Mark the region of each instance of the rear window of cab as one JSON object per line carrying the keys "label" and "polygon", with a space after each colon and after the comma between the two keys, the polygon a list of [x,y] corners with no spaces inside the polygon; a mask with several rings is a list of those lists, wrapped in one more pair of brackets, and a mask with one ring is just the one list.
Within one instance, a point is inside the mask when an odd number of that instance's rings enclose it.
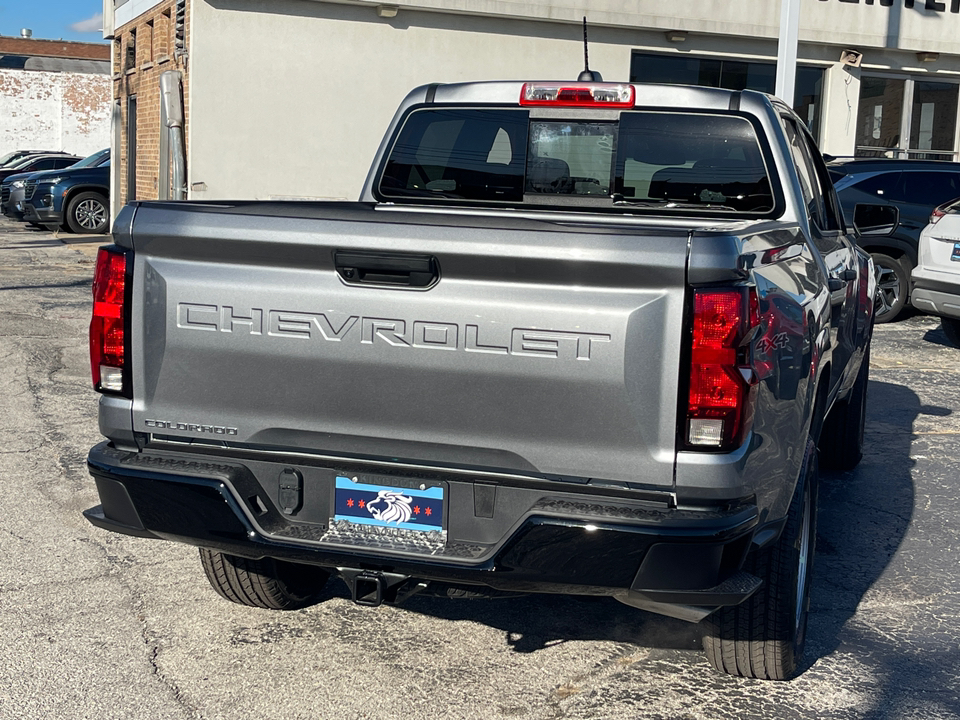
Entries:
{"label": "rear window of cab", "polygon": [[407,116],[389,153],[377,187],[382,200],[465,204],[529,204],[582,207],[586,205],[632,210],[643,206],[660,210],[702,211],[707,214],[765,216],[775,211],[775,199],[762,147],[753,124],[745,116],[696,112],[624,111],[612,120],[572,120],[532,117],[529,110],[443,107],[414,110]]}

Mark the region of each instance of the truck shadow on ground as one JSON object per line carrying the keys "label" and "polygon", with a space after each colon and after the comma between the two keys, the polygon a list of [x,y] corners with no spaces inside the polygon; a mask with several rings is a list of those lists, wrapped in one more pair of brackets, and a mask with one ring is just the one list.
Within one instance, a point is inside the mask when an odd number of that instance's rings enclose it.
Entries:
{"label": "truck shadow on ground", "polygon": [[[853,472],[825,474],[821,478],[817,560],[810,620],[809,662],[835,655],[848,657],[842,666],[859,668],[856,684],[869,692],[873,709],[862,717],[874,720],[902,718],[915,712],[920,699],[934,691],[937,716],[960,717],[960,701],[944,708],[941,689],[955,686],[960,659],[953,630],[942,643],[936,637],[952,624],[950,613],[957,610],[929,601],[938,596],[942,582],[919,557],[925,552],[915,542],[894,562],[910,526],[926,519],[913,515],[924,474],[915,475],[913,454],[925,452],[923,446],[943,444],[942,438],[918,438],[913,427],[919,415],[947,416],[954,412],[948,408],[922,405],[917,393],[903,385],[873,381],[869,385],[865,454],[861,463]],[[927,534],[928,530],[919,527],[912,532],[916,538]]]}
{"label": "truck shadow on ground", "polygon": [[[901,385],[872,381],[869,388],[867,434],[864,460],[853,473],[824,473],[821,480],[817,557],[805,669],[841,648],[864,643],[860,627],[847,628],[866,593],[884,573],[905,535],[913,514],[915,496],[910,455],[913,421],[920,414],[946,414],[948,409],[923,407],[916,393]],[[416,596],[402,605],[406,610],[455,621],[475,621],[503,631],[507,645],[518,653],[532,653],[570,641],[603,641],[629,644],[648,649],[695,651],[701,647],[699,626],[631,609],[609,598],[585,599],[562,596],[534,595],[492,600],[453,600]],[[878,665],[874,672],[882,675],[888,659],[899,655],[895,647],[877,648],[867,656]]]}

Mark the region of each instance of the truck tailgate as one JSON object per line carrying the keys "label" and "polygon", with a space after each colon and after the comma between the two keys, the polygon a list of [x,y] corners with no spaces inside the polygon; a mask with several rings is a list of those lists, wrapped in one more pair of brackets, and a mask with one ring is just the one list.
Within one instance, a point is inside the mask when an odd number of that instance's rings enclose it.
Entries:
{"label": "truck tailgate", "polygon": [[[134,429],[154,436],[331,455],[361,456],[415,463],[633,483],[664,488],[673,486],[687,244],[687,231],[634,224],[589,225],[507,217],[385,211],[357,203],[285,207],[263,203],[231,206],[155,204],[140,205],[131,227],[136,261],[133,295]],[[440,279],[428,290],[349,284],[335,271],[336,252],[411,254],[436,258]]]}

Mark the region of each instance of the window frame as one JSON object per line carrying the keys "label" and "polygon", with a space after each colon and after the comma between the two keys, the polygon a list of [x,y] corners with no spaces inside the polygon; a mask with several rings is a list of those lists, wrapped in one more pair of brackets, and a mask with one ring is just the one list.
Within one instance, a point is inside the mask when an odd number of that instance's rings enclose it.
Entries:
{"label": "window frame", "polygon": [[[798,123],[791,116],[781,113],[780,121],[785,133],[791,156],[800,176],[801,193],[803,197],[804,206],[811,221],[821,231],[826,230],[826,205],[824,196],[803,134]],[[796,145],[792,139],[796,137]]]}

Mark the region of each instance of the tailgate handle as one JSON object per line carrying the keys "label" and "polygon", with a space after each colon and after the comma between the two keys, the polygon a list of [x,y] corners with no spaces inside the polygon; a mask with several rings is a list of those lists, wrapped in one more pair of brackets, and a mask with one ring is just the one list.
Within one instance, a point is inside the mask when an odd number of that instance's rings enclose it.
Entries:
{"label": "tailgate handle", "polygon": [[348,284],[397,287],[424,288],[432,286],[439,279],[439,266],[436,258],[428,255],[412,255],[385,253],[342,252],[338,251],[334,253],[335,267],[342,280]]}

